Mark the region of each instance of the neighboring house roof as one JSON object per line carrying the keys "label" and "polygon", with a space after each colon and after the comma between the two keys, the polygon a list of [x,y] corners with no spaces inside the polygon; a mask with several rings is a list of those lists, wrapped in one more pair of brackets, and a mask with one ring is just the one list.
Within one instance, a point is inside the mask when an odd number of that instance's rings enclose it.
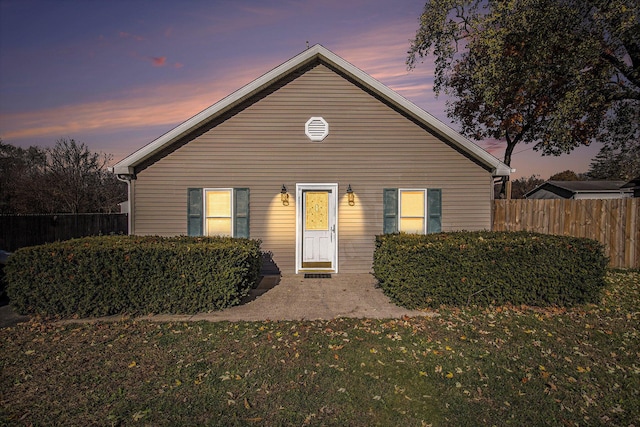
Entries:
{"label": "neighboring house roof", "polygon": [[294,57],[199,113],[117,163],[113,168],[114,173],[121,175],[134,175],[138,166],[159,155],[185,136],[237,107],[243,102],[300,69],[316,61],[323,63],[350,79],[413,120],[428,128],[449,144],[480,164],[496,176],[506,176],[510,174],[511,168],[431,115],[364,72],[327,49],[317,44]]}
{"label": "neighboring house roof", "polygon": [[640,188],[640,176],[631,180],[624,184],[621,188],[637,189]]}
{"label": "neighboring house roof", "polygon": [[562,198],[566,199],[570,199],[580,194],[601,195],[611,194],[630,193],[630,191],[622,188],[625,183],[624,181],[547,181],[525,194],[525,198],[550,199]]}

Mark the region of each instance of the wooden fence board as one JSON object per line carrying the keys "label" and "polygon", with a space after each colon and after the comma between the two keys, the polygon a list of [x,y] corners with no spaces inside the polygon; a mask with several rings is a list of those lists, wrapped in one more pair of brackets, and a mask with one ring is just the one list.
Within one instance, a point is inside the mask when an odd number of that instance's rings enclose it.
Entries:
{"label": "wooden fence board", "polygon": [[531,231],[547,234],[568,235],[576,237],[587,237],[600,241],[605,247],[606,253],[610,258],[610,266],[616,268],[640,268],[640,198],[627,198],[625,199],[553,200],[529,200],[523,199],[495,200],[492,229],[496,231]]}

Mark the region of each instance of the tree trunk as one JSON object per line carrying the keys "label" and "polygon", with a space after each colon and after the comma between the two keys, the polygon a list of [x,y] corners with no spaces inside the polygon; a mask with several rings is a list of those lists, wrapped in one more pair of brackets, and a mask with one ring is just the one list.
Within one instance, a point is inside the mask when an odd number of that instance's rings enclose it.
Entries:
{"label": "tree trunk", "polygon": [[[513,151],[518,142],[519,138],[516,137],[513,141],[507,132],[506,138],[507,146],[505,150],[504,158],[503,162],[508,166],[510,166]],[[508,175],[502,178],[502,184],[499,196],[502,199],[506,198],[510,198],[510,194],[507,194],[507,182],[509,179]]]}

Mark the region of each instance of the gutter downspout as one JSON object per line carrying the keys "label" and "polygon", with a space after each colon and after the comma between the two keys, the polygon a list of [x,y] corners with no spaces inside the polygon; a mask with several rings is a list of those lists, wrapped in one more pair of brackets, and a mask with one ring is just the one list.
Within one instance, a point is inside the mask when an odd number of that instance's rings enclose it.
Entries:
{"label": "gutter downspout", "polygon": [[[127,183],[127,191],[128,197],[127,204],[128,226],[128,235],[133,235],[133,215],[131,202],[132,198],[132,192],[131,181],[133,176],[129,174],[116,174],[116,178],[120,181]],[[113,168],[110,168],[111,172],[115,172]]]}

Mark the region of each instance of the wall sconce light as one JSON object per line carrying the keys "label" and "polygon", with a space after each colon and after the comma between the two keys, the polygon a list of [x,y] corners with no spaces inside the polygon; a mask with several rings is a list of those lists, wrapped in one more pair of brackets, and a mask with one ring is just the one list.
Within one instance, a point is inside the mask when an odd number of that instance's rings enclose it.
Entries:
{"label": "wall sconce light", "polygon": [[352,189],[350,184],[349,183],[346,193],[347,193],[348,201],[349,206],[354,206],[355,204],[355,197]]}
{"label": "wall sconce light", "polygon": [[285,185],[283,183],[282,188],[280,194],[281,192],[281,199],[283,206],[288,206],[289,204],[289,194],[287,193],[287,189]]}

